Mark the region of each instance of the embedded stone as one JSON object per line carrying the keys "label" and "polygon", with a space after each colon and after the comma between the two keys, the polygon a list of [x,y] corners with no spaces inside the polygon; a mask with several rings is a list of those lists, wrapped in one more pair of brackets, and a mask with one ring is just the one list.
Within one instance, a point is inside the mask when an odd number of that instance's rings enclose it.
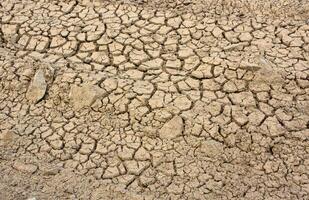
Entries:
{"label": "embedded stone", "polygon": [[95,85],[87,84],[83,84],[85,85],[79,86],[73,85],[71,88],[69,96],[70,96],[71,102],[75,110],[78,110],[85,107],[90,106],[95,102],[95,100],[106,95],[106,91]]}
{"label": "embedded stone", "polygon": [[161,129],[159,131],[160,138],[165,139],[173,139],[181,135],[184,130],[184,124],[183,119],[179,116],[174,116],[172,119],[165,123]]}
{"label": "embedded stone", "polygon": [[44,96],[47,88],[47,84],[45,78],[44,73],[42,69],[39,69],[35,74],[33,79],[28,88],[26,95],[26,97],[30,102],[35,103],[36,103],[41,100]]}

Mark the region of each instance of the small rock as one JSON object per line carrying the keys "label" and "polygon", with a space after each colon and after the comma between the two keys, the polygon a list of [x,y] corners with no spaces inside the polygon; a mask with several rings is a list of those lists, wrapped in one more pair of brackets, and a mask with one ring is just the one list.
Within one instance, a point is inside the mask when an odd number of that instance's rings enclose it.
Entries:
{"label": "small rock", "polygon": [[171,120],[164,124],[162,128],[160,129],[159,134],[162,139],[172,139],[177,137],[181,135],[183,131],[184,127],[183,119],[179,116],[174,116]]}
{"label": "small rock", "polygon": [[75,110],[78,110],[84,107],[90,106],[94,103],[97,98],[102,97],[105,95],[106,95],[106,91],[95,85],[87,84],[85,84],[81,86],[76,86],[74,85],[71,87],[70,96],[71,101]]}
{"label": "small rock", "polygon": [[12,167],[18,171],[22,172],[23,173],[30,173],[32,174],[36,172],[38,168],[36,165],[23,163],[21,162],[15,162]]}
{"label": "small rock", "polygon": [[48,176],[52,176],[58,174],[60,172],[60,168],[47,166],[44,167],[40,166],[40,171],[41,171],[43,175]]}
{"label": "small rock", "polygon": [[36,73],[32,81],[29,86],[27,93],[26,92],[26,97],[30,102],[35,103],[36,103],[41,100],[44,96],[47,88],[47,84],[45,79],[43,70],[41,69],[39,69]]}

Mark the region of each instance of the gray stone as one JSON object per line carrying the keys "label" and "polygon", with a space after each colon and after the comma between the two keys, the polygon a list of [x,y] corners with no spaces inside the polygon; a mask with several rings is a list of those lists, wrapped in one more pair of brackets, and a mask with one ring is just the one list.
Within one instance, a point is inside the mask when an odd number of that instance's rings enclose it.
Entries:
{"label": "gray stone", "polygon": [[170,121],[166,122],[160,130],[159,132],[160,138],[165,139],[173,139],[181,135],[184,129],[184,125],[183,120],[180,116],[174,116]]}
{"label": "gray stone", "polygon": [[105,95],[106,93],[106,91],[95,85],[87,84],[83,84],[85,85],[79,86],[74,85],[71,87],[70,96],[71,102],[75,110],[78,110],[85,107],[90,106],[94,103],[96,99]]}
{"label": "gray stone", "polygon": [[36,172],[38,168],[36,165],[23,163],[21,162],[15,162],[12,167],[18,171],[22,172],[23,173],[30,173],[32,174]]}
{"label": "gray stone", "polygon": [[41,100],[44,96],[47,88],[47,84],[44,75],[44,73],[42,69],[38,69],[40,70],[37,70],[33,79],[29,86],[28,90],[26,94],[26,97],[30,102],[35,103],[36,103]]}

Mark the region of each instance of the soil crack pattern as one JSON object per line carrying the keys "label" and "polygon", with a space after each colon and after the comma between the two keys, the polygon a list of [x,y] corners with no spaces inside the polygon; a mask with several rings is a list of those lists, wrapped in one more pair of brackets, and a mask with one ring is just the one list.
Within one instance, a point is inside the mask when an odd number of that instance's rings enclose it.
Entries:
{"label": "soil crack pattern", "polygon": [[139,0],[108,1],[102,0],[1,0],[0,8],[0,200],[45,199],[145,199],[191,199],[284,200],[309,199],[309,22],[304,9],[309,7],[306,1],[280,0],[271,4],[258,1],[228,0],[224,1],[200,0],[155,1]]}

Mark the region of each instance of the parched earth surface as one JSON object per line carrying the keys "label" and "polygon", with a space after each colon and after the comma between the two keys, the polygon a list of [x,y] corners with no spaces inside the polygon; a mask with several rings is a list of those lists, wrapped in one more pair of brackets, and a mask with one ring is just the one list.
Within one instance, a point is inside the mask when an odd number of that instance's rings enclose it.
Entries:
{"label": "parched earth surface", "polygon": [[[0,161],[0,200],[47,199],[236,199],[264,200],[309,199],[309,23],[297,9],[305,8],[307,1],[290,1],[282,6],[277,13],[270,10],[251,7],[241,1],[220,1],[220,3],[207,5],[200,1],[153,1],[81,1],[1,0],[0,5]],[[297,10],[298,16],[287,14]]]}

